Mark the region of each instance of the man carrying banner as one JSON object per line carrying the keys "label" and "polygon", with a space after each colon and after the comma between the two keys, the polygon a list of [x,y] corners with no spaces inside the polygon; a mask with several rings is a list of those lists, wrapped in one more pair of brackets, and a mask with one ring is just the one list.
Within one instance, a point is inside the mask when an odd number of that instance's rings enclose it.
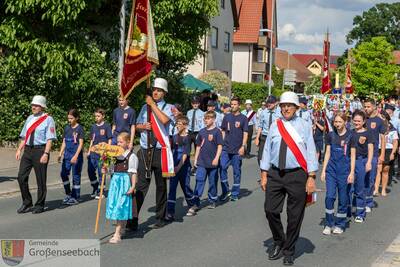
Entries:
{"label": "man carrying banner", "polygon": [[[52,142],[52,141],[56,139],[55,124],[53,118],[46,113],[44,113],[44,109],[47,108],[45,96],[35,95],[31,103],[32,115],[29,116],[25,123],[20,135],[21,141],[16,153],[16,160],[21,160],[18,175],[18,181],[23,202],[17,213],[25,213],[31,211],[35,214],[43,212],[44,208],[47,189],[46,183],[47,177],[47,170]],[[32,168],[34,168],[37,184],[37,200],[33,209],[32,208],[32,197],[29,191],[29,176]],[[21,156],[21,151],[24,150],[22,157]]]}
{"label": "man carrying banner", "polygon": [[[138,165],[138,177],[135,194],[137,203],[137,213],[139,213],[150,185],[152,171],[154,174],[156,185],[156,214],[157,222],[153,228],[162,228],[166,223],[165,219],[167,203],[167,186],[166,177],[174,175],[174,167],[173,160],[168,156],[173,154],[168,152],[170,149],[170,146],[168,134],[171,120],[173,120],[172,105],[168,104],[164,101],[164,97],[168,90],[168,84],[166,80],[162,78],[156,78],[153,85],[152,96],[146,96],[146,103],[142,108],[138,116],[136,128],[141,133],[140,140],[140,149],[138,153],[139,162]],[[127,228],[131,230],[136,230],[138,225],[138,218],[133,218],[133,220],[128,220]],[[147,106],[151,107],[151,122],[147,122]],[[151,143],[148,144],[147,134],[151,134]],[[150,161],[148,161],[149,150],[150,148]]]}
{"label": "man carrying banner", "polygon": [[[293,265],[294,261],[295,245],[299,235],[306,204],[307,195],[315,191],[315,174],[318,169],[318,162],[316,158],[316,152],[313,138],[311,125],[304,123],[304,120],[299,118],[296,113],[299,107],[299,100],[297,95],[293,92],[285,92],[281,95],[280,104],[282,117],[273,122],[269,131],[265,145],[262,159],[260,163],[261,173],[261,187],[265,194],[265,202],[264,206],[267,219],[273,236],[274,244],[270,249],[268,258],[272,260],[278,259],[283,255],[283,265]],[[288,222],[286,236],[284,232],[280,216],[282,211],[286,195],[288,196],[287,203],[287,210]]]}

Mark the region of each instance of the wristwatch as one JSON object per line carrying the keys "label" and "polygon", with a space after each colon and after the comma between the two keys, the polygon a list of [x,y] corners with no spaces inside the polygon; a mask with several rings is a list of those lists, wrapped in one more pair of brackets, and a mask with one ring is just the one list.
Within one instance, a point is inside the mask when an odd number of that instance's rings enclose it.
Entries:
{"label": "wristwatch", "polygon": [[308,178],[313,178],[315,180],[316,179],[316,175],[314,174],[310,174],[309,173]]}

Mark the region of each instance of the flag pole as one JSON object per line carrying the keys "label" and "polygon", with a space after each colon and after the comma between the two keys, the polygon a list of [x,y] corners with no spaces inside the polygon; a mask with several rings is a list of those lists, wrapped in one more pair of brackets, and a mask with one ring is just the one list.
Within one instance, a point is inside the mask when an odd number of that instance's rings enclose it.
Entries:
{"label": "flag pole", "polygon": [[121,84],[123,69],[124,65],[124,61],[125,55],[124,57],[125,43],[125,30],[126,10],[126,0],[121,0],[121,7],[119,17],[120,15],[120,32],[119,51],[118,71],[118,78],[119,88],[121,91]]}

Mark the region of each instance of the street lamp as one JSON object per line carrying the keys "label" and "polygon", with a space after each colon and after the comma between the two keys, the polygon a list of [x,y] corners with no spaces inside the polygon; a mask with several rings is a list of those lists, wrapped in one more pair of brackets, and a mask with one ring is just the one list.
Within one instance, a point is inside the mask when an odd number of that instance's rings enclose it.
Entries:
{"label": "street lamp", "polygon": [[263,32],[269,32],[271,33],[270,42],[269,60],[269,72],[268,89],[268,95],[271,95],[271,87],[272,65],[272,44],[273,30],[269,29],[261,29],[258,31]]}

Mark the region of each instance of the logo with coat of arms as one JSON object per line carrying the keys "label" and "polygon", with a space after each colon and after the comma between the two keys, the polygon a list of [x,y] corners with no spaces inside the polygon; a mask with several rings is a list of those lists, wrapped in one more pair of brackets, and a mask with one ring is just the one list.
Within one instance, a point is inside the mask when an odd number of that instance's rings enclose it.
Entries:
{"label": "logo with coat of arms", "polygon": [[371,129],[375,129],[376,127],[376,122],[371,122]]}
{"label": "logo with coat of arms", "polygon": [[364,136],[360,136],[359,138],[359,142],[360,144],[364,144],[365,143],[367,138]]}
{"label": "logo with coat of arms", "polygon": [[241,121],[236,121],[235,123],[235,127],[238,128],[240,128],[241,123],[239,122]]}
{"label": "logo with coat of arms", "polygon": [[208,141],[211,141],[209,142],[213,141],[213,136],[214,135],[210,134],[208,136]]}
{"label": "logo with coat of arms", "polygon": [[1,246],[2,258],[5,263],[10,266],[16,266],[22,261],[24,257],[24,253],[25,241],[23,240],[1,240]]}

